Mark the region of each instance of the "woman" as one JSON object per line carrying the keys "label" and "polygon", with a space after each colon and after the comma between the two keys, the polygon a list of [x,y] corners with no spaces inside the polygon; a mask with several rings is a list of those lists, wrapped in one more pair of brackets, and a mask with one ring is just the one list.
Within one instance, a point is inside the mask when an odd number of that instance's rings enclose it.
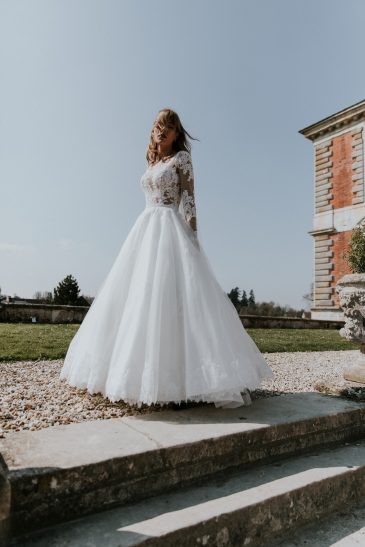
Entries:
{"label": "woman", "polygon": [[159,111],[153,126],[146,155],[148,167],[140,180],[147,204],[127,236],[111,269],[103,283],[68,349],[60,376],[76,387],[85,388],[91,393],[100,392],[112,401],[122,400],[132,405],[182,403],[189,401],[214,402],[216,407],[232,408],[252,403],[248,390],[258,387],[264,377],[271,378],[273,374],[256,345],[244,329],[234,306],[216,279],[197,235],[197,220],[194,190],[194,177],[188,135],[176,113],[168,108]]}

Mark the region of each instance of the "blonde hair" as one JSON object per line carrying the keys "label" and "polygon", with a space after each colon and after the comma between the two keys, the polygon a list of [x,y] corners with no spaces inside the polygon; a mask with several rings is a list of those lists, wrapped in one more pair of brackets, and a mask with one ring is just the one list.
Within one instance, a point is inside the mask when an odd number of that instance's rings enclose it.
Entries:
{"label": "blonde hair", "polygon": [[199,140],[192,137],[184,128],[177,113],[171,109],[167,108],[159,110],[152,127],[150,136],[150,140],[146,150],[146,158],[149,165],[156,163],[160,159],[158,156],[157,144],[154,140],[153,133],[154,128],[157,123],[161,123],[166,126],[171,126],[175,128],[178,134],[176,139],[172,145],[172,151],[176,153],[181,150],[185,150],[191,153],[191,145],[187,138],[188,137],[193,140]]}

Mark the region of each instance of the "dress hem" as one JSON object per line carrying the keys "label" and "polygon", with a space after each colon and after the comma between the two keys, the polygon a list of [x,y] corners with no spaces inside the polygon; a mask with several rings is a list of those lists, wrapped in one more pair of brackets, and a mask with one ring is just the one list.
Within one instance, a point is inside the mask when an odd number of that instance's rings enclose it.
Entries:
{"label": "dress hem", "polygon": [[90,395],[100,394],[112,403],[123,402],[131,406],[136,406],[141,409],[142,405],[153,406],[151,405],[167,406],[173,404],[187,403],[191,402],[196,403],[202,402],[209,403],[214,403],[217,408],[233,408],[241,406],[247,406],[252,404],[249,390],[255,389],[261,386],[250,387],[244,386],[240,388],[236,387],[232,389],[222,390],[211,392],[205,394],[191,395],[185,398],[181,398],[165,400],[155,400],[151,398],[141,398],[125,397],[118,395],[108,394],[101,389],[93,388],[87,386],[81,387],[72,383],[66,378],[68,384],[79,389],[86,390]]}

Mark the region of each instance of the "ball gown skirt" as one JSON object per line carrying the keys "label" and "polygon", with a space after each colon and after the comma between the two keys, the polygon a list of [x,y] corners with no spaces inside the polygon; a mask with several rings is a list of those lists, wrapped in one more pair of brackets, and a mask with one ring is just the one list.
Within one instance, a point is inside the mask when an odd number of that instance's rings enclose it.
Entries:
{"label": "ball gown skirt", "polygon": [[273,377],[273,373],[255,344],[244,328],[233,304],[216,279],[204,250],[185,221],[176,204],[146,206],[135,222],[124,242],[108,274],[99,289],[84,319],[69,346],[60,375],[71,385],[88,390],[91,394],[99,392],[112,401],[122,400],[133,405],[190,401],[213,402],[216,407],[232,408],[252,403],[248,391],[259,387],[262,379]]}

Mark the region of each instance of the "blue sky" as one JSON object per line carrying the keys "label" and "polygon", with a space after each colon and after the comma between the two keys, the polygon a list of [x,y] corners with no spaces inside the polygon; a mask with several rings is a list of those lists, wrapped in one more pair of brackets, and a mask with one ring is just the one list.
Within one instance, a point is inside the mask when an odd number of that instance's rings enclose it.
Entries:
{"label": "blue sky", "polygon": [[110,269],[126,236],[146,204],[139,182],[146,167],[145,151],[154,117],[163,106],[175,109],[189,133],[200,140],[192,143],[199,236],[221,286],[228,292],[234,286],[254,290],[257,301],[268,300],[300,308],[306,305],[301,296],[309,291],[312,279],[313,241],[308,233],[313,223],[313,171],[312,144],[297,131],[364,98],[365,74],[363,70],[365,3],[360,0],[184,0],[24,0],[0,1],[0,169],[1,199],[0,232],[0,286],[4,294],[32,297],[35,291],[51,290],[69,273],[77,278],[82,293],[94,295]]}

